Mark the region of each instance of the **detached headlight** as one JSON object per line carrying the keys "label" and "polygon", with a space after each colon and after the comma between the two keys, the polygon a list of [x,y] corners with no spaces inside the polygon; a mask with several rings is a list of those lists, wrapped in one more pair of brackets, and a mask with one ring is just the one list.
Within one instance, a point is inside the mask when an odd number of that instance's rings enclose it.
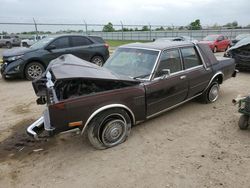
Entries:
{"label": "detached headlight", "polygon": [[13,56],[8,58],[7,61],[10,62],[20,59],[22,56],[23,58],[23,55],[19,55],[17,56]]}

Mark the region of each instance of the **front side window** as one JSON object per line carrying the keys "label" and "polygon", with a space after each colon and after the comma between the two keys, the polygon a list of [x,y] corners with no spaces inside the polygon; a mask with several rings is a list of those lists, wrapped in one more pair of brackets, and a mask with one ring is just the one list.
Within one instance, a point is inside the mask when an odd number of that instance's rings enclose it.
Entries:
{"label": "front side window", "polygon": [[72,36],[72,46],[75,47],[80,46],[84,46],[92,44],[92,42],[88,39],[85,37],[78,36],[74,36],[73,38]]}
{"label": "front side window", "polygon": [[169,69],[171,74],[182,70],[181,60],[180,55],[178,49],[175,50],[173,50],[163,51],[161,56],[160,59],[158,67],[156,72],[156,76],[154,77],[158,77],[162,76],[163,72],[162,70],[165,69]]}
{"label": "front side window", "polygon": [[182,56],[183,56],[185,70],[186,69],[192,68],[197,66],[202,65],[202,64],[201,60],[196,51],[194,48],[195,47],[187,47],[189,48],[185,48],[181,49]]}
{"label": "front side window", "polygon": [[59,38],[52,42],[50,45],[55,45],[56,47],[56,49],[61,49],[70,47],[69,46],[69,38],[67,37],[63,37]]}

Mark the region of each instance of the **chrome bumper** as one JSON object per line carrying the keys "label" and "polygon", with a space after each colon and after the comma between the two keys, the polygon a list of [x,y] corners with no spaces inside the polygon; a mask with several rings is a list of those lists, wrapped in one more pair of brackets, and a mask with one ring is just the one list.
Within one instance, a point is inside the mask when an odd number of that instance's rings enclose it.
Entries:
{"label": "chrome bumper", "polygon": [[44,127],[44,118],[42,115],[41,117],[29,126],[26,131],[28,135],[32,136],[35,140],[39,140],[38,134],[37,134],[36,130],[40,129],[43,125]]}

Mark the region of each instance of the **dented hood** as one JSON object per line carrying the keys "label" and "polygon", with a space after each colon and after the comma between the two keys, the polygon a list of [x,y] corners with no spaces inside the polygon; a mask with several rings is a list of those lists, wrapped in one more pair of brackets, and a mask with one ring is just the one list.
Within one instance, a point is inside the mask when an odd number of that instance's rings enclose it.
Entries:
{"label": "dented hood", "polygon": [[228,51],[229,51],[240,48],[244,46],[250,45],[250,37],[245,37],[247,38],[244,38],[235,44],[235,45],[228,49]]}
{"label": "dented hood", "polygon": [[139,82],[139,81],[126,76],[118,75],[114,73],[103,67],[101,67],[87,61],[81,59],[77,57],[70,54],[66,54],[61,56],[50,63],[46,71],[50,71],[56,79],[60,79],[79,78],[95,79],[116,80],[124,80],[128,81]]}

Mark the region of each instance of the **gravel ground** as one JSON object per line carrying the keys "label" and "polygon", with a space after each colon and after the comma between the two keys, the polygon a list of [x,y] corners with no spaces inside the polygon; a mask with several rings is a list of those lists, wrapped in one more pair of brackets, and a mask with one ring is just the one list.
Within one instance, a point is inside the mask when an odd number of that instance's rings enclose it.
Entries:
{"label": "gravel ground", "polygon": [[221,87],[220,96],[217,102],[205,105],[196,101],[192,101],[132,128],[131,134],[126,142],[114,148],[99,151],[92,148],[86,139],[86,135],[82,136],[72,133],[58,136],[49,139],[45,138],[36,143],[25,134],[25,128],[42,114],[44,106],[35,105],[35,96],[30,82],[21,80],[6,81],[0,78],[0,94],[1,98],[0,119],[0,185],[6,187],[125,187],[188,187],[192,188],[209,187],[249,187],[250,173],[250,130],[242,131],[238,129],[237,123],[240,115],[231,103],[232,98],[240,94],[250,93],[249,81],[250,73],[240,73],[237,77],[226,81]]}

